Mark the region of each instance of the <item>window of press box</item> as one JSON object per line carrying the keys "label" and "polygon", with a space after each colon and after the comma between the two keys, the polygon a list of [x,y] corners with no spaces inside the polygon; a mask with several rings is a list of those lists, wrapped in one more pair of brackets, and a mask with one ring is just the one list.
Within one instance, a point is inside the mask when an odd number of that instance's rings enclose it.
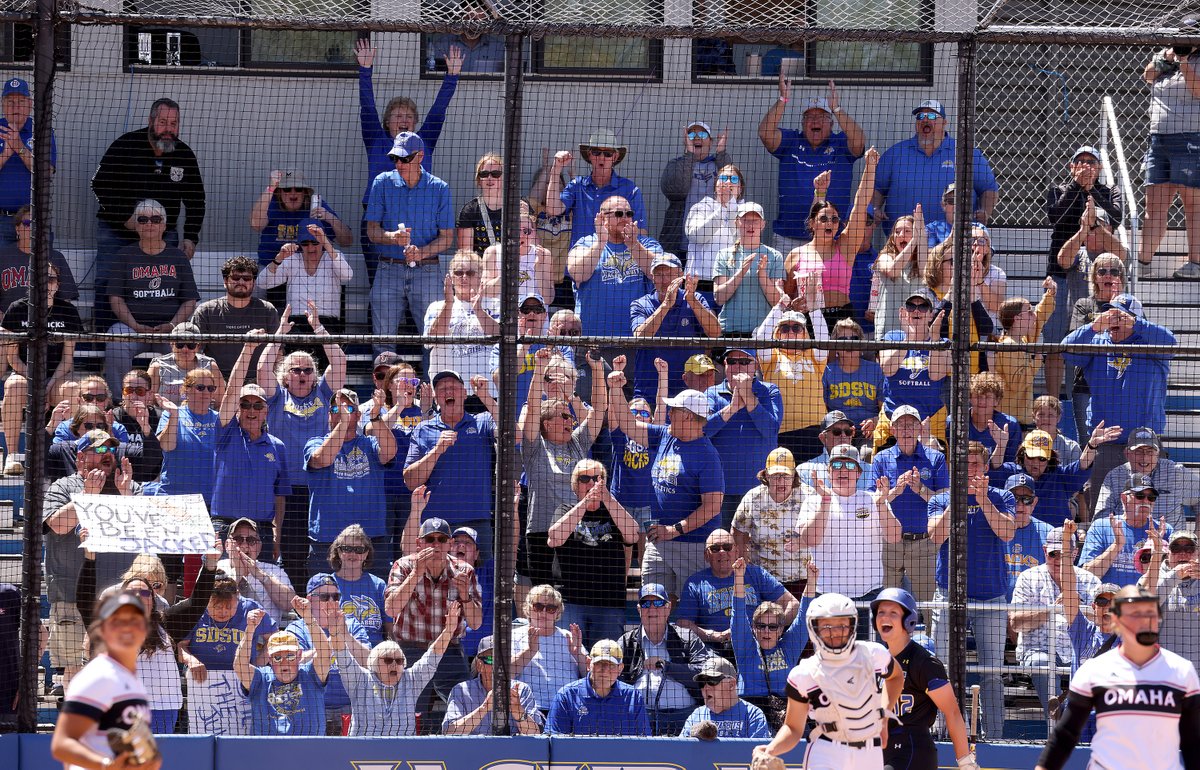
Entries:
{"label": "window of press box", "polygon": [[[31,24],[8,22],[0,24],[0,62],[16,64],[32,64],[34,48],[34,29]],[[70,66],[70,26],[64,25],[59,27],[56,34],[55,57],[58,64],[65,68]]]}
{"label": "window of press box", "polygon": [[[547,36],[533,41],[523,53],[523,68],[530,74],[570,76],[628,76],[656,78],[661,73],[661,42],[631,38],[591,38]],[[462,74],[500,77],[503,73],[505,58],[505,42],[502,37],[489,35],[471,36],[448,34],[424,34],[422,38],[422,76],[443,75],[447,72],[446,55],[452,46],[459,46],[463,56]]]}

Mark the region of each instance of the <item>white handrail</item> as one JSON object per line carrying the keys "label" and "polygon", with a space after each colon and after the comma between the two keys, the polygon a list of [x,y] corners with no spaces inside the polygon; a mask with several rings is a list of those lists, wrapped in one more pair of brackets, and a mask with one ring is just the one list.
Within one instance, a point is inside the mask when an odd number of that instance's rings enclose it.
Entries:
{"label": "white handrail", "polygon": [[[1116,117],[1112,97],[1105,95],[1102,100],[1104,117],[1099,128],[1101,140],[1100,147],[1102,154],[1107,155],[1108,138],[1111,138],[1116,156],[1117,177],[1125,204],[1125,213],[1128,225],[1128,247],[1129,255],[1127,273],[1127,281],[1132,291],[1136,286],[1138,270],[1132,268],[1138,258],[1138,249],[1140,220],[1137,204],[1134,196],[1124,149]],[[1106,158],[1102,158],[1105,181],[1110,187],[1114,185],[1113,166]]]}

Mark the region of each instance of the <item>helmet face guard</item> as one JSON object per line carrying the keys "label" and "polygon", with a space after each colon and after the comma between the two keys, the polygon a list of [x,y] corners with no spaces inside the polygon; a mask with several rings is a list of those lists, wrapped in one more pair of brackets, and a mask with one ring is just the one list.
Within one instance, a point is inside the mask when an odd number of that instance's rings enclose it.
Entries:
{"label": "helmet face guard", "polygon": [[[857,627],[858,613],[853,601],[842,595],[828,592],[818,597],[810,604],[806,617],[810,638],[819,656],[827,660],[846,660],[853,652]],[[836,618],[847,618],[851,622],[846,642],[839,646],[834,647],[821,638],[818,629],[821,621]]]}

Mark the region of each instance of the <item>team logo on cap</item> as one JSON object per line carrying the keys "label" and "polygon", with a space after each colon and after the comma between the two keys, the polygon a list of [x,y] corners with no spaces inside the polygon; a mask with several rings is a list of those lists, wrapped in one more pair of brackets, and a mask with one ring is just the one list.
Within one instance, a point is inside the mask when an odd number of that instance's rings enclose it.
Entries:
{"label": "team logo on cap", "polygon": [[17,88],[21,85],[21,81],[15,78],[9,82],[9,86],[13,88]]}

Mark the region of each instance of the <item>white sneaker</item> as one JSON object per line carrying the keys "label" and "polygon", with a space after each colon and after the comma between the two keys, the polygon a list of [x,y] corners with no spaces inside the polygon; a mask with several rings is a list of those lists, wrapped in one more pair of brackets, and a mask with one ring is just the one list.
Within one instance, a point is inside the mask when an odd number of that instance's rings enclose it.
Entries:
{"label": "white sneaker", "polygon": [[1200,263],[1190,261],[1185,263],[1173,272],[1173,278],[1181,280],[1200,280]]}
{"label": "white sneaker", "polygon": [[6,463],[4,469],[4,475],[12,477],[24,475],[24,467],[22,462],[14,456],[9,458]]}

